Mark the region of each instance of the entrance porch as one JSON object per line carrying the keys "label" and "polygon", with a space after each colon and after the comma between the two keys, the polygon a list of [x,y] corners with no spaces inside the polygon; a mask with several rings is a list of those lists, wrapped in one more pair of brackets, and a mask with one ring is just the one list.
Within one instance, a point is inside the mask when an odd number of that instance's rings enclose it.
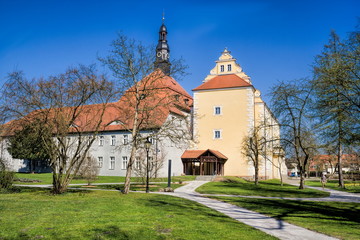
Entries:
{"label": "entrance porch", "polygon": [[206,149],[208,150],[186,150],[181,157],[183,164],[184,173],[187,175],[224,175],[224,165],[227,160],[227,157],[218,151],[214,150]]}

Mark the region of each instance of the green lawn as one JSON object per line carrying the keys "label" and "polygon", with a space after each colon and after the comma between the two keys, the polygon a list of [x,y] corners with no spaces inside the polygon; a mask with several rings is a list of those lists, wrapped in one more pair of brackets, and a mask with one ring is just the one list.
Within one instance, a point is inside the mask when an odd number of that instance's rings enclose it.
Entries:
{"label": "green lawn", "polygon": [[[105,185],[94,185],[90,186],[91,188],[98,189],[107,189],[122,190],[123,188],[123,184],[107,184]],[[158,183],[156,184],[152,183],[150,184],[149,185],[149,190],[152,192],[157,192],[161,189],[163,189],[167,187],[167,183]],[[131,184],[130,189],[132,191],[144,191],[146,190],[146,186],[143,184]],[[85,189],[89,187],[88,185],[77,185],[75,186],[69,186],[72,188],[80,188]],[[175,189],[184,185],[185,184],[179,184],[175,183],[177,184],[171,184],[171,188],[174,189]]]}
{"label": "green lawn", "polygon": [[285,184],[281,187],[279,180],[272,180],[260,181],[257,187],[253,182],[247,181],[241,178],[233,177],[226,177],[224,181],[218,182],[210,182],[203,185],[196,189],[197,192],[205,194],[221,194],[232,195],[255,196],[280,197],[317,197],[328,197],[329,193],[312,189],[303,189],[301,190],[296,186]]}
{"label": "green lawn", "polygon": [[117,192],[93,191],[70,192],[60,195],[50,195],[47,189],[23,189],[21,193],[0,194],[0,240],[11,239],[275,239],[275,238],[225,216],[200,204],[187,200],[165,195],[132,193],[127,196]]}
{"label": "green lawn", "polygon": [[[18,178],[28,179],[32,179],[41,181],[42,182],[29,183],[16,181],[15,184],[41,185],[42,184],[52,184],[52,174],[50,173],[31,174],[27,173],[17,173],[14,175]],[[113,176],[98,176],[98,179],[93,183],[123,183],[125,179],[125,177]],[[173,182],[186,181],[190,181],[195,179],[195,176],[175,176],[170,180]],[[73,179],[71,183],[74,184],[87,183],[87,181],[83,179]],[[154,179],[150,179],[150,181],[159,182],[167,182],[167,178],[158,178]],[[137,177],[133,177],[130,179],[134,182],[141,182],[142,180],[143,179]]]}
{"label": "green lawn", "polygon": [[[338,186],[338,180],[328,180],[326,184],[326,188],[334,189],[335,190],[344,191],[352,193],[360,193],[360,182],[358,181],[355,182],[351,181],[345,181],[344,180],[346,189],[340,188]],[[318,187],[322,187],[320,180],[306,180],[306,185],[311,186]]]}
{"label": "green lawn", "polygon": [[319,232],[342,239],[356,240],[360,239],[360,204],[356,203],[322,202],[299,201],[264,199],[237,198],[231,197],[212,197],[219,200],[220,200],[264,214],[300,226]]}

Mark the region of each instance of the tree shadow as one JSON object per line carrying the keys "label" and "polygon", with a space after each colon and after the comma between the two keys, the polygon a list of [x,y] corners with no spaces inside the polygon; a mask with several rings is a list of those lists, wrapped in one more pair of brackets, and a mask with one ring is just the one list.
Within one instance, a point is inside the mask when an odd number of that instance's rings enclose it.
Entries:
{"label": "tree shadow", "polygon": [[176,197],[171,197],[173,198],[170,202],[164,199],[156,198],[148,199],[145,203],[142,198],[142,203],[146,206],[159,209],[159,211],[168,212],[174,215],[182,215],[191,217],[201,215],[214,218],[218,221],[225,221],[229,220],[230,221],[228,217],[223,214],[202,205],[196,202]]}
{"label": "tree shadow", "polygon": [[[352,222],[356,224],[360,223],[360,219],[359,217],[360,211],[360,207],[358,203],[349,203],[340,205],[336,202],[328,203],[330,202],[322,202],[300,201],[281,200],[265,199],[245,199],[241,198],[237,199],[233,198],[229,198],[224,200],[227,202],[238,202],[240,206],[268,215],[280,220],[284,220],[289,217],[296,217],[308,219],[320,219],[338,221],[348,221]],[[258,206],[265,206],[263,208]]]}
{"label": "tree shadow", "polygon": [[89,236],[90,238],[95,240],[106,239],[132,239],[129,234],[125,231],[120,229],[119,227],[114,225],[110,225],[102,228],[96,228],[91,230],[91,235]]}

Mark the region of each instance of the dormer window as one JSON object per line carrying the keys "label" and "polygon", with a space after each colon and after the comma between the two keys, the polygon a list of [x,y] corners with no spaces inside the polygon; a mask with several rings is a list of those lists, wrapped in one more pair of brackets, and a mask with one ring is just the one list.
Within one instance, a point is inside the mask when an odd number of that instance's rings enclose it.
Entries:
{"label": "dormer window", "polygon": [[189,103],[189,99],[184,99],[184,102],[187,106]]}
{"label": "dormer window", "polygon": [[221,65],[220,68],[220,72],[224,72],[224,65]]}
{"label": "dormer window", "polygon": [[227,67],[228,69],[226,70],[231,71],[232,67],[231,64],[228,64]]}
{"label": "dormer window", "polygon": [[175,95],[174,96],[175,100],[178,101],[179,101],[179,95],[177,94]]}
{"label": "dormer window", "polygon": [[108,125],[118,125],[122,124],[122,122],[118,120],[116,120],[112,122]]}

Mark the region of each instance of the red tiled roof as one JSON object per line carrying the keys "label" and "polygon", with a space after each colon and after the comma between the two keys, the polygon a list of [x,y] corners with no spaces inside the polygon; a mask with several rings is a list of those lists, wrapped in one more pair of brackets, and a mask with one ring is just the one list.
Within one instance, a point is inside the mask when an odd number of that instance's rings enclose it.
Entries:
{"label": "red tiled roof", "polygon": [[216,150],[206,149],[208,150],[187,150],[182,154],[181,158],[184,159],[194,159],[198,158],[207,152],[209,152],[211,153],[218,158],[227,160],[228,158],[220,152]]}
{"label": "red tiled roof", "polygon": [[[21,129],[22,121],[30,121],[37,118],[41,119],[45,116],[56,121],[59,117],[70,120],[76,109],[78,113],[75,120],[72,124],[74,126],[69,128],[69,132],[82,131],[80,132],[102,131],[129,130],[133,128],[132,116],[136,113],[134,109],[135,103],[134,85],[125,92],[118,102],[103,104],[83,105],[78,108],[70,107],[47,109],[35,111],[31,113],[22,119],[9,122],[2,126],[6,126],[6,131],[1,132],[3,136],[13,135],[14,131]],[[143,89],[144,94],[144,98],[138,108],[146,109],[139,114],[142,129],[157,128],[162,126],[171,112],[184,117],[185,112],[190,112],[190,106],[192,105],[193,99],[172,77],[166,76],[160,71],[155,71],[140,81],[138,85],[139,90]],[[117,120],[119,124],[112,124]]]}
{"label": "red tiled roof", "polygon": [[218,89],[226,88],[245,87],[252,86],[251,84],[245,81],[245,80],[234,74],[229,74],[225,75],[220,75],[215,77],[211,79],[199,86],[192,90],[195,91],[201,90]]}

